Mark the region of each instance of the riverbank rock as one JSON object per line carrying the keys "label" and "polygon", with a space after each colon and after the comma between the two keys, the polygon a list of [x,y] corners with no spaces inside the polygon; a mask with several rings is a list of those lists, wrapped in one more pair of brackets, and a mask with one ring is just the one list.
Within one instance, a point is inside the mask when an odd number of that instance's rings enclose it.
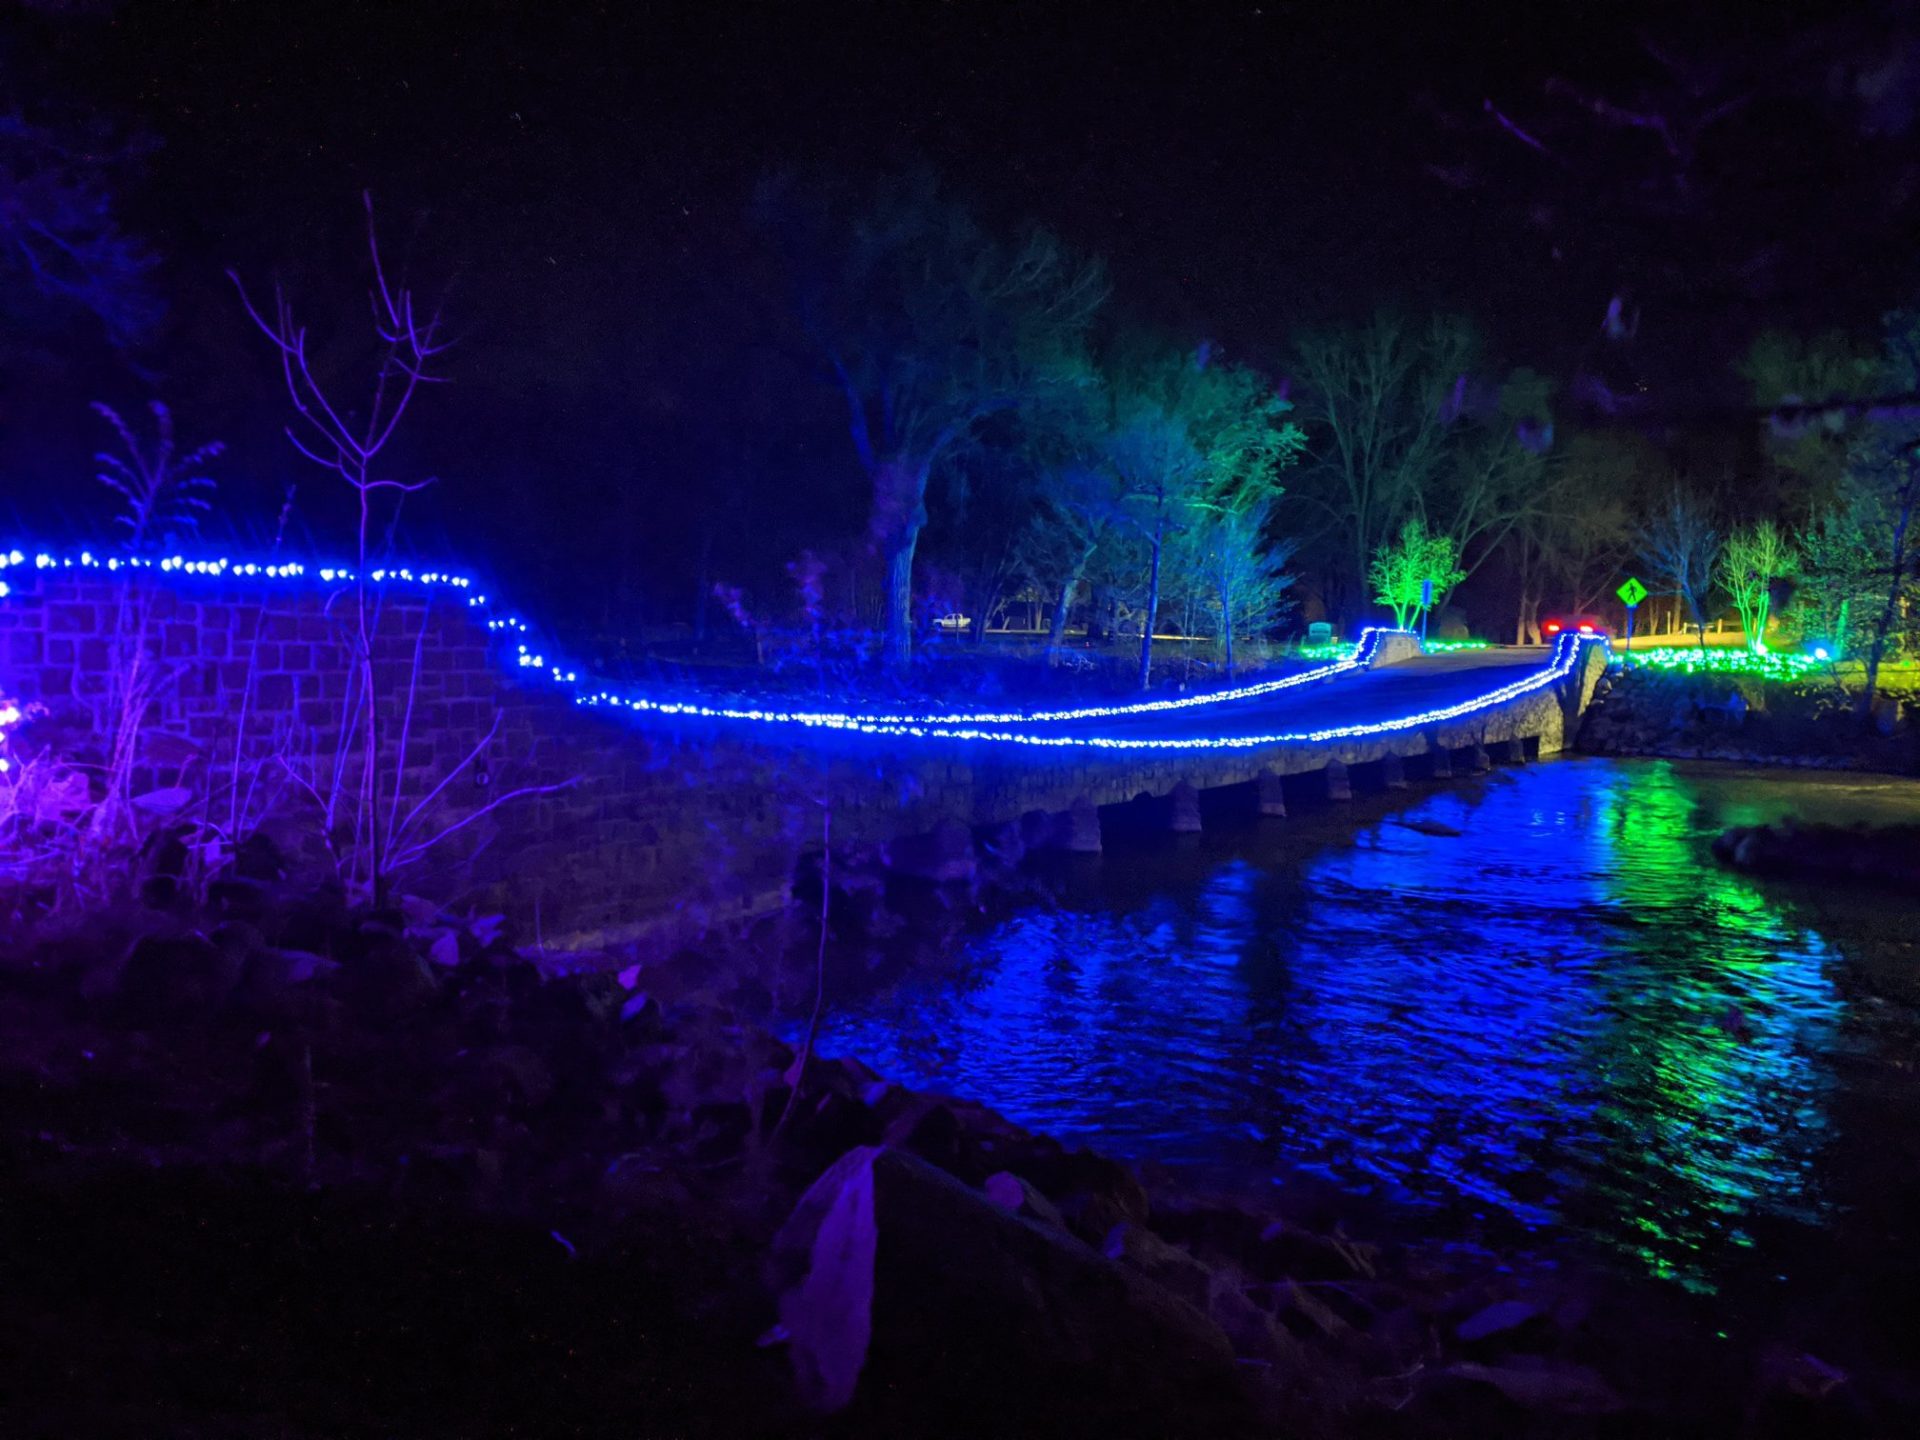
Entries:
{"label": "riverbank rock", "polygon": [[[896,1150],[864,1146],[845,1155],[805,1193],[773,1246],[772,1277],[779,1298],[780,1338],[788,1345],[799,1393],[815,1410],[849,1410],[848,1425],[862,1433],[913,1435],[1005,1434],[1014,1415],[1021,1435],[1223,1436],[1245,1433],[1252,1422],[1227,1337],[1199,1308],[1132,1266],[1101,1254],[1055,1225],[1014,1213],[919,1158]],[[1149,1237],[1136,1236],[1122,1254],[1166,1256]]]}
{"label": "riverbank rock", "polygon": [[1818,678],[1764,679],[1754,676],[1622,668],[1609,670],[1582,722],[1575,747],[1584,753],[1712,759],[1750,764],[1913,773],[1920,770],[1920,748],[1911,719],[1915,704],[1883,694],[1877,698],[1868,721],[1856,713],[1854,699]]}
{"label": "riverbank rock", "polygon": [[1757,874],[1855,883],[1910,891],[1920,884],[1920,826],[1869,827],[1865,826],[1801,825],[1790,819],[1779,824],[1729,828],[1712,843],[1716,857],[1735,868]]}

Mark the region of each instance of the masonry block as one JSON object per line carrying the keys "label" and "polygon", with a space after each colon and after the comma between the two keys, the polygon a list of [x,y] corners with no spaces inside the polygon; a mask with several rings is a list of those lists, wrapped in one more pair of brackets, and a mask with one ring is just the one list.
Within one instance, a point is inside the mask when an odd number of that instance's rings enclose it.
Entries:
{"label": "masonry block", "polygon": [[1167,829],[1173,834],[1194,834],[1201,832],[1202,824],[1198,790],[1186,779],[1177,782],[1166,798]]}

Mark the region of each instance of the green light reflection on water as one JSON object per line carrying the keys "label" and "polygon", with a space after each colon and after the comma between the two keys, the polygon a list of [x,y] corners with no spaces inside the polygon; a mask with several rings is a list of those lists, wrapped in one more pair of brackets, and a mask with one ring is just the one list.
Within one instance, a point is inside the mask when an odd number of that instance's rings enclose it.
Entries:
{"label": "green light reflection on water", "polygon": [[1620,961],[1597,977],[1611,1021],[1597,1038],[1595,1059],[1609,1082],[1600,1118],[1615,1134],[1596,1198],[1619,1205],[1632,1226],[1613,1230],[1651,1271],[1697,1289],[1710,1289],[1711,1254],[1724,1246],[1750,1247],[1754,1241],[1737,1223],[1760,1210],[1811,1221],[1820,1213],[1813,1168],[1828,1127],[1823,1104],[1833,1082],[1821,1054],[1842,1007],[1827,972],[1836,955],[1818,933],[1795,922],[1751,880],[1720,868],[1702,852],[1728,815],[1707,813],[1697,792],[1669,764],[1658,762],[1622,771],[1597,791],[1594,865],[1610,916],[1608,945]]}

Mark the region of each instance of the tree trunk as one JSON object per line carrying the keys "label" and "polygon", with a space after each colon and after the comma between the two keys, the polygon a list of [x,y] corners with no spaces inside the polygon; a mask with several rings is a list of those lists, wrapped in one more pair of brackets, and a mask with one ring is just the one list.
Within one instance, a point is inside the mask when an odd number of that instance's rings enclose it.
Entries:
{"label": "tree trunk", "polygon": [[1110,588],[1096,583],[1091,590],[1086,629],[1086,638],[1091,642],[1102,642],[1109,638],[1112,628],[1112,598]]}
{"label": "tree trunk", "polygon": [[1540,598],[1538,594],[1524,589],[1520,597],[1516,628],[1516,645],[1539,644],[1539,621],[1538,617]]}
{"label": "tree trunk", "polygon": [[896,458],[878,466],[874,474],[875,533],[882,536],[887,566],[886,626],[883,644],[884,665],[895,675],[904,676],[911,667],[913,638],[912,587],[914,561],[918,538],[928,519],[925,504],[927,467]]}
{"label": "tree trunk", "polygon": [[1857,712],[1863,720],[1871,716],[1880,668],[1884,655],[1887,638],[1896,617],[1907,564],[1906,539],[1916,500],[1920,498],[1920,457],[1909,461],[1911,469],[1902,494],[1902,504],[1894,528],[1886,600],[1877,619],[1866,662],[1863,691],[1857,706]]}
{"label": "tree trunk", "polygon": [[1230,590],[1223,578],[1217,588],[1222,609],[1222,628],[1223,654],[1227,679],[1231,681],[1236,678],[1235,640]]}
{"label": "tree trunk", "polygon": [[1045,652],[1046,662],[1050,667],[1058,663],[1072,599],[1093,550],[1089,549],[1062,580],[1057,593],[1055,607],[1050,621],[1048,638]]}
{"label": "tree trunk", "polygon": [[1150,687],[1152,648],[1159,594],[1163,535],[1161,527],[1157,525],[1150,538],[1151,552],[1148,593],[1142,633],[1138,680],[1139,688],[1144,691]]}
{"label": "tree trunk", "polygon": [[1706,648],[1706,630],[1707,620],[1702,605],[1692,592],[1688,591],[1685,596],[1686,604],[1693,617],[1697,633],[1698,645],[1704,656]]}
{"label": "tree trunk", "polygon": [[919,527],[915,524],[894,537],[887,549],[887,606],[883,656],[887,669],[896,675],[905,676],[911,667],[913,630],[912,601],[912,577]]}

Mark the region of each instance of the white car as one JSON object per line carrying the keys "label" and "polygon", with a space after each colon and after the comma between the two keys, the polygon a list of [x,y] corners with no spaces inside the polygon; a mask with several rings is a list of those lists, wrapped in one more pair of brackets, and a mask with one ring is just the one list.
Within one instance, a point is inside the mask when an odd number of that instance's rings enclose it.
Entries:
{"label": "white car", "polygon": [[971,617],[958,612],[951,612],[935,619],[933,625],[936,630],[952,632],[967,631],[971,625]]}

